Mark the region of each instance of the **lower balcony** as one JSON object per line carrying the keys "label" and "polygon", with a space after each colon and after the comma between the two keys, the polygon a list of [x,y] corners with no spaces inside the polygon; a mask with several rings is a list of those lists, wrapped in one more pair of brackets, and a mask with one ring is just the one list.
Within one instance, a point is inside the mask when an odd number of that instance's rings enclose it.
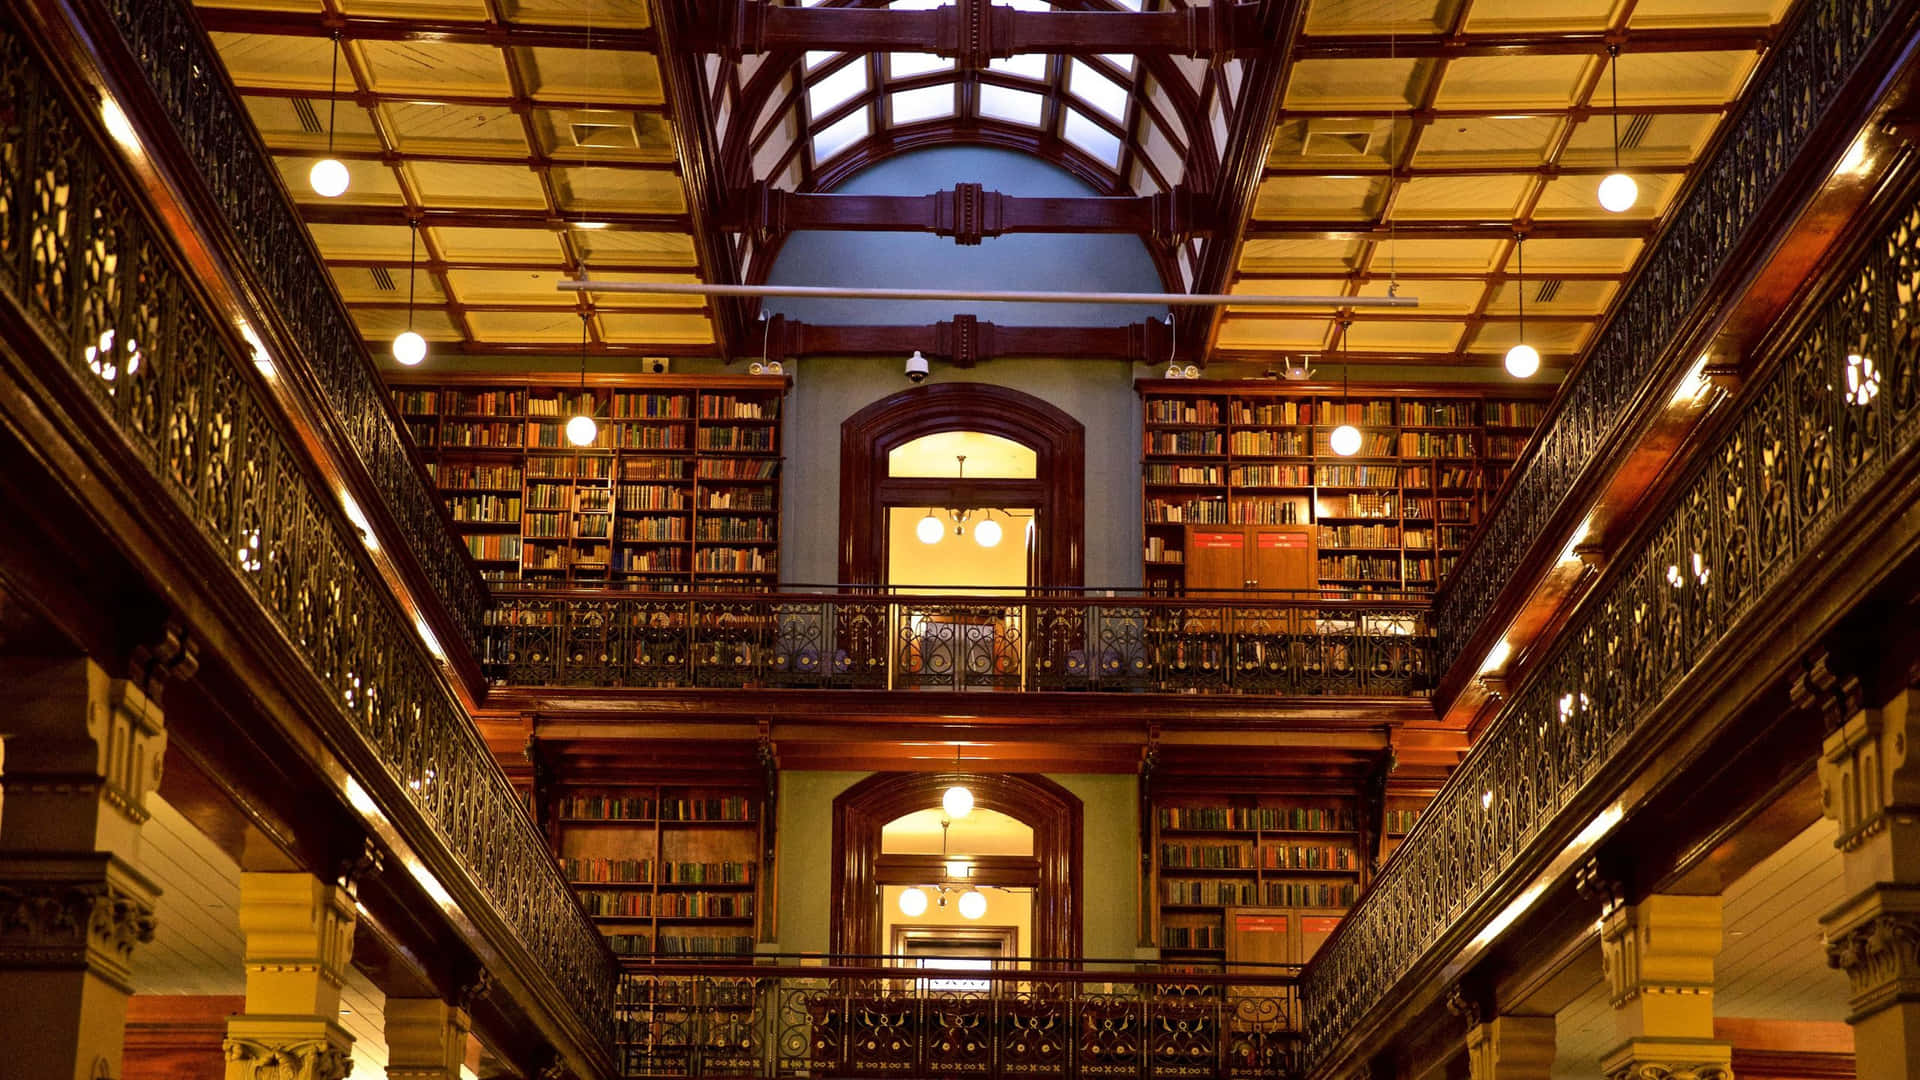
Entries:
{"label": "lower balcony", "polygon": [[1295,1071],[1298,1025],[1295,967],[1248,965],[1228,971],[1074,961],[1007,961],[956,956],[771,958],[772,964],[659,963],[629,968],[621,977],[615,1020],[621,1070],[628,1077],[1007,1077],[1278,1078]]}

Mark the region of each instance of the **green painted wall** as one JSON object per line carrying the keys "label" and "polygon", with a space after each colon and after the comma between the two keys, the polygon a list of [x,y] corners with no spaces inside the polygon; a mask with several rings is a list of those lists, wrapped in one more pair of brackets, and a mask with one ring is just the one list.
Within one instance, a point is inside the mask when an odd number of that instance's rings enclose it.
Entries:
{"label": "green painted wall", "polygon": [[[1083,802],[1084,953],[1091,957],[1132,958],[1138,922],[1135,881],[1139,845],[1136,797],[1137,778],[1131,775],[1051,774],[1047,777],[1070,791]],[[861,772],[783,771],[780,775],[777,854],[778,945],[782,952],[825,952],[829,945],[830,897],[834,879],[831,842],[832,802],[841,792],[870,774]]]}

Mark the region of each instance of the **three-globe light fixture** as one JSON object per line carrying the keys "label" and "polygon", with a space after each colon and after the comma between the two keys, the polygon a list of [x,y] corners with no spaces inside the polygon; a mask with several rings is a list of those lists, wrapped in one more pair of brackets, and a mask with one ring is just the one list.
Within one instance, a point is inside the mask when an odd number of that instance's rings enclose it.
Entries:
{"label": "three-globe light fixture", "polygon": [[[992,516],[991,509],[984,511],[984,516],[973,528],[973,538],[978,545],[985,548],[995,547],[1003,539],[1003,527]],[[916,523],[915,534],[921,542],[929,545],[938,543],[946,533],[946,526],[930,507],[926,515]],[[965,535],[966,523],[973,513],[971,508],[951,508],[947,510],[955,535]],[[959,479],[963,480],[965,455],[956,455]],[[964,787],[952,790],[964,792]]]}
{"label": "three-globe light fixture", "polygon": [[[947,834],[952,821],[966,817],[974,808],[974,798],[970,790],[963,785],[953,785],[942,794],[942,862],[947,878],[970,877],[971,869],[969,862],[947,858]],[[942,884],[929,887],[911,886],[902,891],[897,901],[899,909],[904,916],[911,918],[922,916],[930,905],[929,888],[940,894],[940,904],[944,906],[948,886]],[[968,887],[957,899],[957,908],[963,919],[976,920],[986,915],[987,899],[976,887]]]}

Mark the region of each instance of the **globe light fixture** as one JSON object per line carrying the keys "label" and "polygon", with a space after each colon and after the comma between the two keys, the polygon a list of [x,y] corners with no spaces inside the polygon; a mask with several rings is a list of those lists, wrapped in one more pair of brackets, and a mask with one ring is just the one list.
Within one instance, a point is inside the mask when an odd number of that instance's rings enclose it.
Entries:
{"label": "globe light fixture", "polygon": [[1329,439],[1331,449],[1340,456],[1351,456],[1358,452],[1362,443],[1362,433],[1355,427],[1349,424],[1342,424],[1331,432]]}
{"label": "globe light fixture", "polygon": [[1515,255],[1517,263],[1517,289],[1519,332],[1520,342],[1510,348],[1505,358],[1505,368],[1512,377],[1520,379],[1529,378],[1540,369],[1540,356],[1536,349],[1525,342],[1524,301],[1526,284],[1524,276],[1524,236],[1515,235]]}
{"label": "globe light fixture", "polygon": [[570,443],[577,447],[587,447],[592,445],[597,437],[597,424],[592,417],[580,413],[570,418],[566,426],[566,435]]}
{"label": "globe light fixture", "polygon": [[1623,213],[1632,208],[1637,200],[1637,184],[1630,175],[1619,172],[1615,172],[1605,177],[1599,185],[1598,194],[1599,202],[1605,210],[1615,213]]}
{"label": "globe light fixture", "polygon": [[898,904],[901,913],[908,917],[918,917],[925,913],[929,904],[928,896],[924,890],[916,886],[907,888],[899,895]]}
{"label": "globe light fixture", "polygon": [[975,542],[982,547],[989,548],[995,547],[1002,540],[1003,530],[999,523],[988,517],[976,525],[973,534]]}
{"label": "globe light fixture", "polygon": [[940,541],[945,531],[944,527],[930,508],[926,515],[917,523],[915,531],[918,539],[924,544],[934,544]]}
{"label": "globe light fixture", "polygon": [[1608,48],[1610,73],[1612,84],[1612,107],[1614,171],[1603,179],[1598,190],[1598,199],[1604,209],[1613,213],[1623,213],[1632,208],[1637,200],[1637,183],[1621,169],[1617,70],[1620,50],[1617,44],[1610,44]]}
{"label": "globe light fixture", "polygon": [[329,157],[316,162],[310,171],[309,178],[311,187],[316,194],[328,198],[338,197],[346,191],[349,185],[349,174],[344,164],[339,160]]}
{"label": "globe light fixture", "polygon": [[310,169],[309,178],[310,184],[315,193],[326,198],[336,198],[345,192],[349,185],[349,174],[345,165],[333,157],[338,85],[338,69],[340,49],[340,37],[337,31],[333,34],[332,71],[329,104],[327,157],[319,161]]}
{"label": "globe light fixture", "polygon": [[1505,356],[1505,368],[1512,377],[1520,379],[1528,378],[1537,373],[1540,366],[1540,357],[1536,349],[1523,342],[1512,347]]}
{"label": "globe light fixture", "polygon": [[424,360],[427,352],[427,344],[424,338],[413,330],[418,222],[413,220],[410,225],[408,326],[406,330],[395,337],[392,347],[392,354],[397,362],[405,366],[416,366]]}
{"label": "globe light fixture", "polygon": [[959,897],[958,910],[963,917],[975,921],[985,915],[987,908],[987,900],[983,893],[976,889],[970,889]]}
{"label": "globe light fixture", "polygon": [[974,797],[968,788],[959,785],[947,788],[942,797],[942,807],[948,818],[957,820],[968,815],[974,807]]}

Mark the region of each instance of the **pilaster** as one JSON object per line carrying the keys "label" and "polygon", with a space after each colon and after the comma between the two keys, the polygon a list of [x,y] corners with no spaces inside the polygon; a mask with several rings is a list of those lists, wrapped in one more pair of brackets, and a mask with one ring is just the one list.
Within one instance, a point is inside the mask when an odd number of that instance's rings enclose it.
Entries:
{"label": "pilaster", "polygon": [[1819,768],[1824,812],[1840,825],[1836,845],[1842,853],[1842,874],[1848,898],[1821,918],[1830,965],[1847,973],[1850,988],[1848,1021],[1854,1028],[1857,1076],[1862,1080],[1905,1080],[1920,1076],[1920,769],[1912,744],[1916,689],[1909,687],[1879,709],[1855,707],[1826,736]]}
{"label": "pilaster", "polygon": [[1722,942],[1721,902],[1718,896],[1651,895],[1639,903],[1614,906],[1602,920],[1603,964],[1621,1043],[1600,1062],[1607,1080],[1732,1080],[1731,1044],[1713,1038],[1713,964]]}
{"label": "pilaster", "polygon": [[96,663],[80,657],[36,658],[0,658],[0,738],[5,742],[0,764],[0,1003],[0,1040],[5,1066],[23,1076],[84,1080],[120,1074],[134,949],[153,938],[157,888],[133,867],[148,794],[158,785],[166,740],[159,704],[131,681],[111,678]]}
{"label": "pilaster", "polygon": [[341,985],[351,956],[356,911],[348,889],[301,873],[246,873],[242,875],[239,921],[245,938],[246,1012],[229,1020],[225,1044],[226,1080],[340,1080],[351,1071],[351,1037],[338,1024]]}
{"label": "pilaster", "polygon": [[1466,1041],[1470,1080],[1546,1080],[1550,1075],[1556,1051],[1555,1019],[1551,1016],[1514,1016],[1497,1016],[1489,1022],[1472,1025],[1468,1030]]}
{"label": "pilaster", "polygon": [[460,1080],[460,1068],[464,1059],[471,1022],[467,1010],[433,998],[388,998],[385,1007],[385,1036],[388,1054],[387,1080]]}

